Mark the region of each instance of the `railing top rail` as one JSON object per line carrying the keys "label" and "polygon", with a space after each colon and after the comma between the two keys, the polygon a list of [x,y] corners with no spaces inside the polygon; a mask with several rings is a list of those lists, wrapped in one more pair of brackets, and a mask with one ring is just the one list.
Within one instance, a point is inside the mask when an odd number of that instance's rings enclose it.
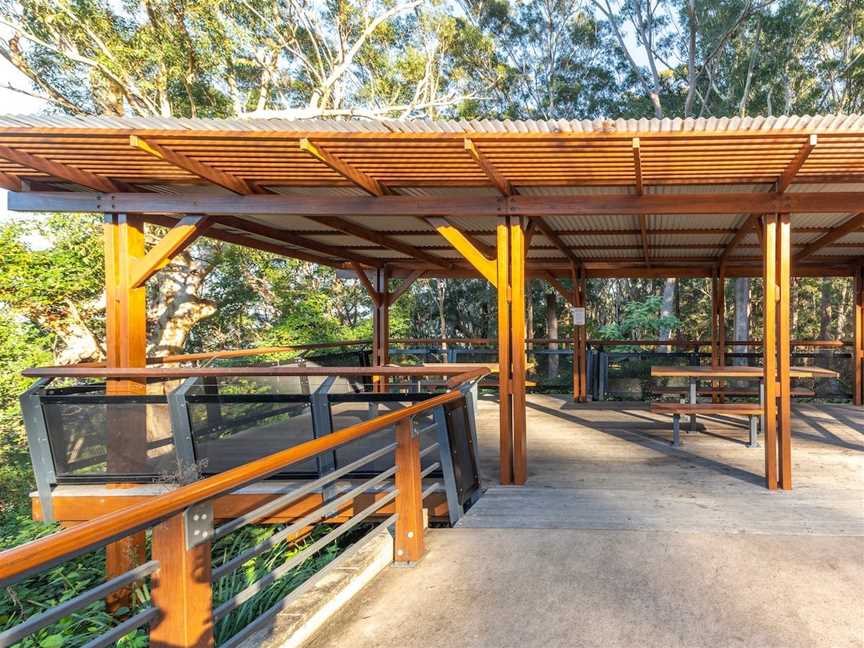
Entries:
{"label": "railing top rail", "polygon": [[193,505],[214,499],[282,471],[285,467],[339,447],[430,409],[462,398],[462,394],[454,388],[487,374],[485,369],[476,367],[455,377],[448,382],[452,390],[426,400],[354,425],[320,438],[312,440],[199,481],[186,485],[138,504],[110,513],[24,545],[0,552],[0,586],[12,582],[22,575],[40,567],[46,568],[139,530],[146,528]]}
{"label": "railing top rail", "polygon": [[373,375],[390,377],[407,376],[455,376],[481,369],[488,373],[495,367],[480,367],[476,364],[447,364],[439,367],[427,365],[415,367],[383,366],[375,367],[297,367],[293,366],[269,367],[188,367],[166,368],[119,368],[64,366],[30,368],[23,371],[23,375],[29,377],[77,378],[116,378],[120,379],[220,377],[320,376],[360,377]]}

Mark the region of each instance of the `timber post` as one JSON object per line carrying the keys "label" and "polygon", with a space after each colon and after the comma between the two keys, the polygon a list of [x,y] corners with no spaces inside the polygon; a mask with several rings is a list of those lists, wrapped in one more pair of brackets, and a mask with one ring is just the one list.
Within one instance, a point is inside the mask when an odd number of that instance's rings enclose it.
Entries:
{"label": "timber post", "polygon": [[394,561],[408,563],[419,561],[425,552],[422,485],[419,435],[414,433],[412,416],[399,421],[396,425],[396,437],[397,447],[395,453],[396,472],[395,477],[395,487],[398,492],[395,505],[397,516],[394,543]]}
{"label": "timber post", "polygon": [[864,405],[864,264],[859,264],[855,270],[854,279],[854,347],[853,352],[854,374],[854,387],[853,403],[858,406]]}
{"label": "timber post", "polygon": [[777,488],[777,361],[777,278],[777,214],[767,214],[762,218],[763,272],[763,339],[764,423],[763,438],[765,449],[765,475],[767,488],[773,490]]}

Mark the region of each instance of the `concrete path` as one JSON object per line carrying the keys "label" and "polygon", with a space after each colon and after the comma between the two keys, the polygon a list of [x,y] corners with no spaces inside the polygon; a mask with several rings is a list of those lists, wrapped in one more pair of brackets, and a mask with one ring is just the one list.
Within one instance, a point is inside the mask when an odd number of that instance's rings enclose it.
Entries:
{"label": "concrete path", "polygon": [[864,410],[847,406],[795,407],[793,452],[795,491],[770,493],[762,487],[763,449],[746,449],[744,421],[716,417],[703,421],[705,432],[685,436],[682,450],[671,448],[669,418],[652,415],[643,404],[574,405],[565,398],[532,395],[529,399],[529,481],[525,488],[497,487],[497,405],[481,401],[479,430],[482,472],[489,489],[456,529],[435,529],[428,533],[429,554],[413,569],[390,567],[313,641],[314,648],[554,646],[638,647],[809,647],[864,646]]}

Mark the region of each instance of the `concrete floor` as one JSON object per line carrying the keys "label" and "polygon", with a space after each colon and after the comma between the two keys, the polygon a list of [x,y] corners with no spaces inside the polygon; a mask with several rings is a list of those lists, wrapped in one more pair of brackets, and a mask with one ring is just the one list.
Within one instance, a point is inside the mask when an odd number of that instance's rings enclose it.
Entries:
{"label": "concrete floor", "polygon": [[364,647],[631,646],[808,646],[864,646],[864,409],[841,405],[795,406],[793,434],[793,492],[768,492],[762,485],[764,450],[746,448],[743,420],[713,417],[702,421],[704,432],[684,436],[683,449],[671,448],[669,418],[652,415],[643,404],[609,403],[574,405],[565,398],[536,395],[529,397],[529,481],[525,488],[497,487],[497,403],[483,400],[479,407],[482,474],[489,489],[456,529],[434,529],[427,534],[429,552],[415,569],[390,567],[311,643],[316,648],[341,646]]}

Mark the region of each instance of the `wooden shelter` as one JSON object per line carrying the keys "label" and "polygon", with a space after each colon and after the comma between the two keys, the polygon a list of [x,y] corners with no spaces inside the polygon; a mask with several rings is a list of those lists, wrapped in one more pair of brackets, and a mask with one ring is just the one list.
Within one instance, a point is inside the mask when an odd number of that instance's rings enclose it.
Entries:
{"label": "wooden shelter", "polygon": [[[723,285],[726,277],[753,276],[765,280],[764,326],[766,485],[791,489],[790,402],[790,282],[792,275],[855,277],[854,401],[861,405],[864,391],[864,115],[808,117],[565,121],[323,121],[36,117],[0,117],[0,184],[9,190],[9,209],[21,211],[96,212],[105,214],[108,368],[146,367],[146,310],[144,285],[177,253],[202,235],[311,262],[354,270],[374,300],[374,364],[388,364],[388,310],[417,277],[482,277],[498,288],[501,482],[522,484],[527,474],[525,399],[525,278],[547,279],[574,308],[584,306],[587,277],[711,277],[714,290],[713,362],[723,365],[725,342]],[[585,400],[585,329],[579,326],[574,339],[574,398]],[[160,242],[146,250],[142,230],[146,222],[171,228]],[[109,394],[139,394],[143,384],[126,378],[109,380]]]}

